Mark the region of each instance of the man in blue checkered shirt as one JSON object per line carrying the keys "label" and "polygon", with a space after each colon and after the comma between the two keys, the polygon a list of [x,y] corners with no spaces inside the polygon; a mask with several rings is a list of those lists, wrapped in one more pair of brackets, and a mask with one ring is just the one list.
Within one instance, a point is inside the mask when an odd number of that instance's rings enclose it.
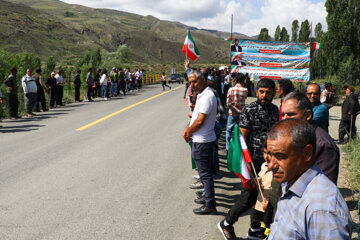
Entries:
{"label": "man in blue checkered shirt", "polygon": [[278,206],[274,221],[271,227],[269,239],[273,240],[306,239],[335,239],[339,240],[346,239],[351,239],[352,227],[352,220],[347,206],[341,194],[334,183],[330,181],[318,167],[315,163],[314,155],[316,147],[316,139],[315,132],[312,126],[305,121],[298,119],[286,119],[275,124],[269,132],[267,136],[267,145],[270,158],[269,170],[273,171],[273,179],[277,182],[282,183],[282,193],[277,206]]}

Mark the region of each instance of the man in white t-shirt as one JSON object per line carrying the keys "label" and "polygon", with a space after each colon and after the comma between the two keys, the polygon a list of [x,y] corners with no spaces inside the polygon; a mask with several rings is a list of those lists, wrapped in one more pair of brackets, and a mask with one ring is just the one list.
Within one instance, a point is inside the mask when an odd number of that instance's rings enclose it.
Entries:
{"label": "man in white t-shirt", "polygon": [[217,111],[217,100],[212,90],[208,86],[203,74],[202,71],[194,70],[188,76],[191,88],[198,93],[196,103],[190,123],[185,129],[183,133],[183,137],[187,143],[192,138],[193,143],[192,148],[192,155],[197,167],[199,175],[204,185],[205,196],[204,198],[196,199],[195,202],[200,204],[204,204],[203,206],[194,210],[195,214],[217,214],[214,187],[214,182],[212,173],[213,167],[212,168],[213,160],[213,150],[216,137],[214,129]]}

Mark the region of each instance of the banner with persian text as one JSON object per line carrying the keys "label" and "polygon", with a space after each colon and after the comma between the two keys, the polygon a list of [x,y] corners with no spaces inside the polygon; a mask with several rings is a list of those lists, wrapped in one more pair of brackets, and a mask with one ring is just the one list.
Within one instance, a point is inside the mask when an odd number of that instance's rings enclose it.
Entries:
{"label": "banner with persian text", "polygon": [[277,80],[284,78],[294,81],[310,81],[310,72],[309,68],[311,60],[310,57],[310,43],[284,42],[251,40],[240,40],[239,44],[242,48],[242,52],[232,52],[231,67],[231,72],[233,73],[237,72],[248,73],[251,79],[257,81],[265,77]]}
{"label": "banner with persian text", "polygon": [[235,61],[239,61],[239,55],[243,55],[242,56],[241,62],[245,63],[248,66],[267,67],[274,68],[309,68],[310,60],[310,54],[292,55],[270,54],[248,53],[232,52],[232,61],[233,65],[241,65]]}
{"label": "banner with persian text", "polygon": [[247,53],[259,53],[278,54],[293,55],[310,54],[310,45],[309,43],[287,42],[267,41],[251,40],[240,40],[239,44],[242,48],[242,52]]}
{"label": "banner with persian text", "polygon": [[263,78],[269,78],[275,80],[275,81],[283,78],[284,79],[288,79],[294,81],[309,81],[310,79],[310,72],[309,68],[300,69],[290,68],[268,68],[262,67],[242,66],[232,65],[231,67],[231,71],[232,73],[239,72],[244,74],[247,73],[256,81],[258,81]]}

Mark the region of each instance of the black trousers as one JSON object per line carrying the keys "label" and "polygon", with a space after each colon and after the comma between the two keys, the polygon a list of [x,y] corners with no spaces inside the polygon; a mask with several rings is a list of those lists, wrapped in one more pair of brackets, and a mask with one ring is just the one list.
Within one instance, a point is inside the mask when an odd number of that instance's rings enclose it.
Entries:
{"label": "black trousers", "polygon": [[45,111],[47,110],[46,103],[45,94],[43,88],[38,88],[37,93],[37,97],[35,105],[35,110],[36,112],[40,112],[40,103],[42,106],[43,111]]}
{"label": "black trousers", "polygon": [[167,83],[163,81],[162,84],[163,90],[165,90],[165,86],[169,88],[172,88],[166,84]]}
{"label": "black trousers", "polygon": [[88,101],[91,101],[92,100],[91,95],[92,97],[93,86],[91,84],[87,84],[87,95]]}
{"label": "black trousers", "polygon": [[205,197],[205,206],[213,208],[216,206],[215,197],[214,183],[212,171],[213,169],[213,158],[214,142],[206,143],[198,143],[194,142],[192,148],[192,156],[196,164],[199,175],[204,185]]}
{"label": "black trousers", "polygon": [[126,85],[125,81],[121,82],[120,81],[120,85],[119,92],[121,87],[121,91],[123,92],[123,95],[126,95]]}
{"label": "black trousers", "polygon": [[253,208],[251,209],[250,218],[251,222],[250,224],[251,228],[256,229],[260,228],[261,226],[261,221],[264,221],[264,217],[265,213],[257,210]]}
{"label": "black trousers", "polygon": [[250,190],[246,188],[243,189],[241,193],[237,200],[230,210],[225,218],[226,222],[231,225],[232,225],[239,220],[237,219],[244,213],[250,209],[256,202],[258,192],[256,189]]}
{"label": "black trousers", "polygon": [[59,85],[57,87],[57,91],[56,102],[57,106],[62,105],[63,105],[62,101],[63,97],[63,87]]}
{"label": "black trousers", "polygon": [[350,133],[351,131],[351,136],[353,140],[356,136],[356,126],[355,124],[356,120],[356,116],[353,116],[352,127],[351,126],[351,120],[341,120],[339,126],[339,141],[344,141],[345,134],[346,136],[347,134],[350,140]]}
{"label": "black trousers", "polygon": [[117,83],[117,88],[116,95],[117,97],[120,93],[121,84],[119,80]]}
{"label": "black trousers", "polygon": [[75,101],[80,101],[80,87],[75,86]]}
{"label": "black trousers", "polygon": [[54,108],[56,100],[57,90],[55,89],[50,89],[49,94],[50,104],[50,108]]}
{"label": "black trousers", "polygon": [[19,104],[18,99],[18,95],[16,94],[8,93],[8,97],[9,111],[10,117],[17,117],[18,113],[18,106]]}
{"label": "black trousers", "polygon": [[36,92],[34,93],[24,93],[24,101],[25,109],[27,114],[32,114],[32,111],[36,102],[37,97],[37,93]]}

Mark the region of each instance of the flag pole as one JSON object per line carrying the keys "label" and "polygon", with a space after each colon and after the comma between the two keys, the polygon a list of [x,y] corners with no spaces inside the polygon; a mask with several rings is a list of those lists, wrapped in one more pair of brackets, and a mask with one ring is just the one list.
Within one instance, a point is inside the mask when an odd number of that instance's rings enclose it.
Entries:
{"label": "flag pole", "polygon": [[230,63],[231,65],[232,55],[231,49],[233,34],[233,13],[231,16],[231,30],[230,45]]}
{"label": "flag pole", "polygon": [[258,179],[258,175],[257,174],[254,166],[252,161],[250,162],[252,167],[254,171],[256,182],[257,182],[259,191],[264,202],[264,196],[262,191],[261,186]]}
{"label": "flag pole", "polygon": [[[188,60],[188,46],[186,49],[186,60]],[[186,38],[187,38],[189,31],[188,29],[187,32]]]}

